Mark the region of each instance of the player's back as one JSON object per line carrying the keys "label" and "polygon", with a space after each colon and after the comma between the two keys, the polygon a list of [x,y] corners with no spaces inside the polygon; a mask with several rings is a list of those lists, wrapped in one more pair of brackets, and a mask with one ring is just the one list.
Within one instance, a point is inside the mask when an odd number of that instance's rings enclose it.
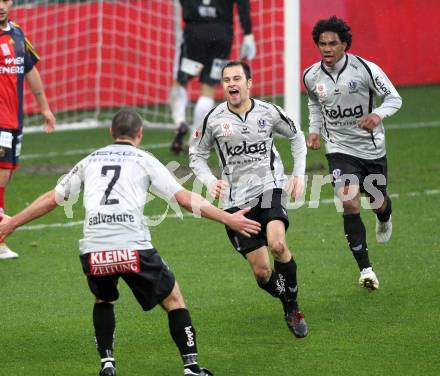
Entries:
{"label": "player's back", "polygon": [[87,252],[102,247],[109,249],[121,248],[128,249],[152,248],[150,243],[151,237],[143,213],[148,188],[150,184],[148,169],[151,156],[129,144],[117,143],[95,151],[82,161],[84,192],[84,206],[86,210],[86,215],[84,227],[84,238],[80,243],[82,252]]}

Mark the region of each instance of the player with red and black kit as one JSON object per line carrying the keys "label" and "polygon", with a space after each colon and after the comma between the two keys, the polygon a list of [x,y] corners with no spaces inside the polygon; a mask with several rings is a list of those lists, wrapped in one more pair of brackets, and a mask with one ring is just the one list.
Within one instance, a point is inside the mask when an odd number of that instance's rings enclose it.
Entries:
{"label": "player with red and black kit", "polygon": [[[26,80],[38,104],[45,121],[45,130],[48,134],[53,131],[55,126],[55,118],[49,107],[40,75],[36,67],[39,57],[30,43],[26,38],[22,29],[8,18],[13,2],[12,0],[0,0],[0,212],[5,212],[5,189],[12,176],[12,171],[19,167],[19,159],[23,137],[22,133],[23,123],[23,82]],[[9,259],[19,257],[16,253],[11,251],[3,242],[0,246],[0,259]]]}

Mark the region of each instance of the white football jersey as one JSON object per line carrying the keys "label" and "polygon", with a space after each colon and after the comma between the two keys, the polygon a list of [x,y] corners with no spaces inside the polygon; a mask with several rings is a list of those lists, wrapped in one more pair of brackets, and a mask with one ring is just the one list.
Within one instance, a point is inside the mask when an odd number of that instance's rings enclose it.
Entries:
{"label": "white football jersey", "polygon": [[[382,122],[370,133],[358,127],[357,123],[359,118],[373,112],[383,118],[393,115],[401,108],[402,99],[384,72],[375,64],[357,56],[347,54],[338,64],[342,66],[336,72],[330,72],[321,61],[313,65],[305,71],[303,78],[309,99],[308,103],[310,120],[309,133],[321,133],[325,143],[327,153],[342,153],[365,159],[376,159],[382,157],[386,154],[385,143],[385,132]],[[374,96],[379,97],[382,101],[381,105],[376,108]]]}
{"label": "white football jersey", "polygon": [[84,232],[84,238],[79,241],[80,250],[81,254],[92,252],[110,250],[136,250],[152,248],[150,233],[143,213],[147,198],[147,192],[149,188],[155,194],[168,201],[172,200],[175,194],[183,188],[173,177],[169,171],[154,156],[127,143],[115,143],[94,152],[79,162],[60,182],[55,188],[56,192],[67,200],[72,199],[83,190],[83,201],[85,209]]}
{"label": "white football jersey", "polygon": [[190,147],[190,166],[201,181],[207,186],[216,179],[207,163],[211,149],[215,148],[221,170],[221,179],[229,183],[230,188],[228,194],[220,202],[222,208],[229,208],[241,205],[248,202],[268,190],[275,188],[284,188],[286,178],[282,161],[274,143],[274,134],[278,133],[290,140],[292,156],[294,160],[294,168],[292,175],[303,176],[305,172],[306,146],[303,132],[286,114],[281,108],[271,103],[256,99],[252,99],[252,107],[246,114],[240,115],[229,110],[227,102],[223,102],[209,112],[206,116],[201,130],[197,129],[191,140]]}

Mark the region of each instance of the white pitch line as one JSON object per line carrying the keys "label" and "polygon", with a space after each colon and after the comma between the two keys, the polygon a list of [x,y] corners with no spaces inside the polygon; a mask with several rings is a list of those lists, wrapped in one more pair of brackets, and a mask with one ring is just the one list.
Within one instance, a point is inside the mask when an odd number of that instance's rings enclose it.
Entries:
{"label": "white pitch line", "polygon": [[[82,155],[87,155],[98,149],[96,148],[88,148],[86,149],[79,149],[69,150],[61,152],[49,152],[45,153],[25,154],[20,156],[20,160],[36,159],[40,158],[51,157],[63,156]],[[140,146],[141,149],[150,150],[170,147],[170,143],[156,143],[154,144],[146,144]]]}
{"label": "white pitch line", "polygon": [[[71,227],[81,225],[85,222],[83,221],[71,221],[73,222],[61,223],[45,224],[31,225],[20,227],[15,231],[28,231],[45,229],[52,228],[58,228]],[[440,189],[432,189],[419,192],[409,192],[401,194],[397,193],[391,193],[390,196],[391,198],[414,197],[425,195],[436,195],[440,194]],[[181,219],[183,214],[183,216],[187,217],[195,217],[191,214],[183,211],[182,215],[176,214],[167,214],[165,218],[176,219]],[[334,199],[323,199],[318,202],[321,204],[328,205],[334,203]],[[154,221],[159,219],[164,215],[154,215],[146,218]],[[302,206],[313,204],[317,203],[313,201],[307,201]]]}
{"label": "white pitch line", "polygon": [[385,130],[403,130],[407,129],[428,128],[433,128],[440,127],[440,121],[433,121],[429,122],[419,122],[400,124],[388,124],[390,125],[385,124],[384,126]]}

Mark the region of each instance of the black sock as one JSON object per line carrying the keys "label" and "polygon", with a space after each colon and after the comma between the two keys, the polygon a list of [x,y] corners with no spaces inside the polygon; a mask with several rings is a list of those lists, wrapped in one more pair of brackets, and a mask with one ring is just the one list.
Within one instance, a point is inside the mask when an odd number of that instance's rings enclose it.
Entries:
{"label": "black sock", "polygon": [[115,327],[115,320],[114,309],[113,304],[109,303],[95,303],[93,310],[93,322],[95,330],[95,337],[97,349],[101,357],[101,359],[106,358],[113,358],[113,347]]}
{"label": "black sock", "polygon": [[284,284],[281,284],[281,283],[277,277],[277,275],[273,269],[269,280],[265,283],[257,282],[259,287],[270,294],[272,296],[276,298],[279,298],[283,304],[284,306],[286,302],[285,293],[285,288]]}
{"label": "black sock", "polygon": [[179,350],[184,364],[184,368],[190,369],[194,372],[200,372],[201,370],[197,362],[197,355],[196,332],[192,325],[191,318],[188,310],[184,308],[180,308],[168,312],[168,316],[170,333]]}
{"label": "black sock", "polygon": [[297,265],[292,256],[290,261],[286,263],[283,263],[275,260],[274,263],[275,270],[278,276],[279,283],[284,286],[285,304],[288,310],[297,310],[298,308],[297,297],[298,293],[297,278]]}
{"label": "black sock", "polygon": [[376,213],[376,215],[379,221],[383,222],[387,222],[389,219],[392,213],[392,202],[388,195],[385,199],[387,203],[385,208],[382,213]]}
{"label": "black sock", "polygon": [[362,221],[359,213],[355,214],[345,214],[343,215],[345,235],[349,246],[356,261],[358,265],[360,270],[365,268],[372,267],[368,256],[368,248],[366,240],[366,232],[365,227]]}

